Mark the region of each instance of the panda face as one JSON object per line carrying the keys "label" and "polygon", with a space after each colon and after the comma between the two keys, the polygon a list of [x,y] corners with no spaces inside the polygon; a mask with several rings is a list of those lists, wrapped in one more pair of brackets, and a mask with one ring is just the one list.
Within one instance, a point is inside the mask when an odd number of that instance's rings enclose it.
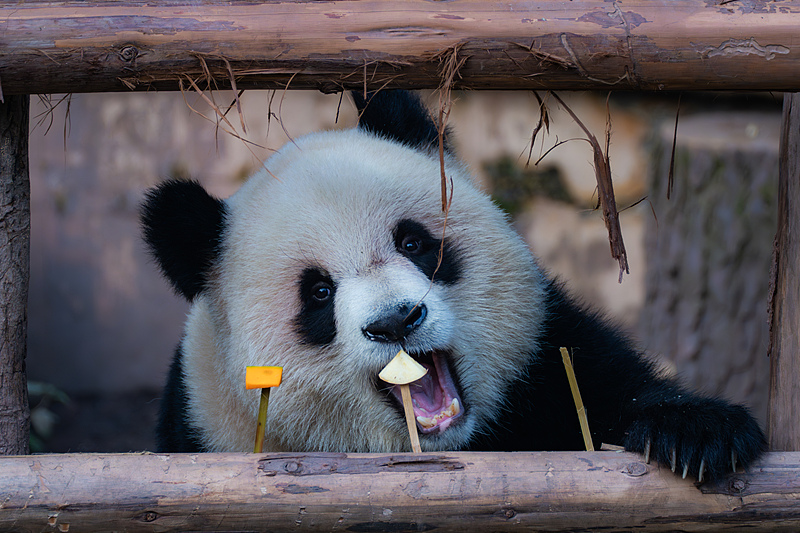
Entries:
{"label": "panda face", "polygon": [[[349,342],[355,344],[364,340],[358,331],[369,341],[405,344],[410,341],[419,342],[434,333],[441,337],[448,328],[439,322],[439,314],[446,314],[432,283],[453,284],[458,278],[459,265],[449,246],[443,246],[443,241],[434,238],[422,224],[406,219],[397,223],[392,233],[395,250],[387,252],[387,259],[369,267],[369,271],[356,276],[346,276],[336,282],[327,271],[310,266],[302,271],[299,281],[300,310],[295,322],[300,337],[309,344],[326,345],[334,341],[337,331],[337,315],[343,332],[354,333]],[[434,344],[445,342],[446,338],[429,340]],[[433,304],[434,312],[428,317],[428,306]],[[443,253],[441,263],[438,259],[441,249]],[[336,301],[339,305],[336,313]]]}
{"label": "panda face", "polygon": [[[439,159],[427,153],[357,130],[311,134],[283,148],[225,204],[225,225],[219,257],[205,290],[195,299],[184,341],[190,419],[197,423],[209,450],[247,450],[251,445],[257,399],[240,385],[245,365],[283,365],[284,383],[271,394],[267,448],[272,450],[401,451],[410,447],[398,391],[376,376],[402,347],[429,370],[428,375],[411,387],[423,449],[432,450],[463,448],[476,430],[500,412],[503,393],[523,368],[538,332],[530,317],[542,312],[541,274],[522,240],[510,229],[504,215],[472,183],[470,175],[447,157],[447,176],[452,180],[453,200],[446,220],[441,208]],[[193,341],[209,336],[204,346]]]}
{"label": "panda face", "polygon": [[[454,256],[444,257],[437,271],[440,242],[432,238],[422,225],[409,220],[399,221],[393,233],[395,250],[390,253],[390,259],[363,275],[351,277],[343,282],[336,315],[342,336],[341,344],[359,348],[359,361],[370,362],[364,371],[379,372],[401,347],[417,358],[428,370],[428,374],[410,387],[420,430],[425,433],[442,432],[461,416],[463,403],[450,370],[451,343],[456,318],[447,301],[447,285],[455,282],[459,266]],[[398,388],[378,380],[374,383],[380,393],[389,393],[386,400],[401,414],[401,400]],[[442,265],[446,266],[442,278],[437,278]]]}

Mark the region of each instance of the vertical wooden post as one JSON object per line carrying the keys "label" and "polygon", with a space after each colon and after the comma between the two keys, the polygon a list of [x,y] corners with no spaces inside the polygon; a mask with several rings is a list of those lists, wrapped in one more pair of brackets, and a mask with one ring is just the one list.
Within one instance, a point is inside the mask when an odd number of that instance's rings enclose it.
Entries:
{"label": "vertical wooden post", "polygon": [[785,93],[784,98],[779,167],[779,204],[778,225],[775,240],[774,257],[769,309],[770,313],[770,394],[768,414],[768,434],[770,449],[776,451],[800,451],[800,93]]}
{"label": "vertical wooden post", "polygon": [[27,305],[29,274],[30,228],[30,191],[28,167],[28,149],[29,95],[7,97],[0,104],[0,455],[16,455],[29,453],[29,411],[25,365],[27,334]]}

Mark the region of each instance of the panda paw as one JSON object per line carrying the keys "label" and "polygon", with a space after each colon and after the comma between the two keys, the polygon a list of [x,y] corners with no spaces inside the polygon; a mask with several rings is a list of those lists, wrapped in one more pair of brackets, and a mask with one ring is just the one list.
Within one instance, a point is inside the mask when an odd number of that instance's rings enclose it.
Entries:
{"label": "panda paw", "polygon": [[766,439],[758,424],[744,407],[729,404],[721,400],[690,398],[681,399],[680,394],[675,402],[662,401],[642,410],[629,427],[624,444],[626,450],[644,454],[647,463],[652,459],[669,467],[684,478],[688,475],[694,477],[701,483],[749,465],[766,449]]}

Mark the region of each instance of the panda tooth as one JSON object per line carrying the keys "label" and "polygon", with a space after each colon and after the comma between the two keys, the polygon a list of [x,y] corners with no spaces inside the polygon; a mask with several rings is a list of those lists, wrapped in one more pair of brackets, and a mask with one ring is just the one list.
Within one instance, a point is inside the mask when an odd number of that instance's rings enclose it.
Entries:
{"label": "panda tooth", "polygon": [[451,418],[459,414],[461,410],[460,405],[457,399],[453,399],[448,407],[432,417],[417,416],[416,419],[419,424],[425,429],[429,429],[435,426],[442,421],[448,418]]}
{"label": "panda tooth", "polygon": [[425,417],[421,416],[417,416],[416,419],[417,421],[423,428],[427,429],[431,428],[435,426],[436,422],[434,418]]}
{"label": "panda tooth", "polygon": [[451,412],[450,416],[454,416],[458,415],[461,411],[460,405],[457,399],[454,398],[451,403],[450,407],[447,409]]}

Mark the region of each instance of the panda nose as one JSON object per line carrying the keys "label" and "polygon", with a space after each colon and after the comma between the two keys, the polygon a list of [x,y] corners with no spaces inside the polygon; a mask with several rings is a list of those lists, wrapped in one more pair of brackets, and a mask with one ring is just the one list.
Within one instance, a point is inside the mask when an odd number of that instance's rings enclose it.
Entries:
{"label": "panda nose", "polygon": [[398,342],[403,340],[421,325],[424,321],[428,311],[423,303],[414,306],[404,305],[398,307],[390,313],[379,318],[362,329],[362,332],[367,339],[378,342]]}

